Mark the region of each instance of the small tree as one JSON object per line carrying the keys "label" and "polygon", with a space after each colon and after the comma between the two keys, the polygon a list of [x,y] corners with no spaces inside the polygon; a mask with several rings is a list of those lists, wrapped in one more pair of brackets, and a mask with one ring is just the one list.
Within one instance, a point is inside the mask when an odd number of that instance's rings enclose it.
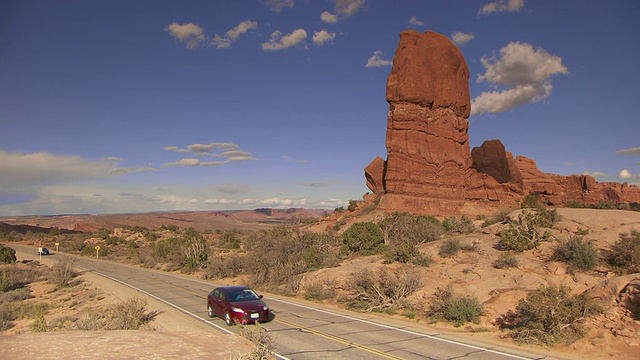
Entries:
{"label": "small tree", "polygon": [[12,264],[16,262],[17,261],[16,252],[14,249],[0,244],[0,263],[7,264]]}
{"label": "small tree", "polygon": [[598,251],[591,241],[586,241],[581,238],[576,236],[565,242],[558,245],[554,251],[554,258],[560,261],[565,262],[569,265],[569,270],[572,271],[576,269],[584,271],[590,271],[595,267],[598,261]]}
{"label": "small tree", "polygon": [[385,249],[383,234],[379,226],[371,222],[358,222],[350,226],[343,234],[343,249],[349,253],[356,253],[362,255],[370,255],[383,253]]}

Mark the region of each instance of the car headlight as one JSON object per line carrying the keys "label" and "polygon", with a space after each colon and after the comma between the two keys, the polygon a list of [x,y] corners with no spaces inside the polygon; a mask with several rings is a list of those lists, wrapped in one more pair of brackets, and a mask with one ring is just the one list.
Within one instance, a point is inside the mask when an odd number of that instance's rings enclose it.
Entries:
{"label": "car headlight", "polygon": [[231,307],[231,310],[237,313],[244,313],[244,311],[242,309],[234,307]]}
{"label": "car headlight", "polygon": [[264,306],[263,309],[263,311],[268,311],[269,310],[268,306]]}

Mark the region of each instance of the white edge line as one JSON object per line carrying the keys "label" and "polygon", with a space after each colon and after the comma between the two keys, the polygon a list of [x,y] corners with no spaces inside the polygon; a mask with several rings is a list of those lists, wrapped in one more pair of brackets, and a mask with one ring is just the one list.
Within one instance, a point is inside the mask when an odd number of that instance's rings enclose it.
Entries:
{"label": "white edge line", "polygon": [[[233,335],[238,335],[231,331],[209,321],[199,316],[181,308],[167,301],[145,291],[141,289],[114,278],[96,271],[92,271],[92,272],[116,282],[131,288],[167,305],[173,308],[206,324],[214,327],[225,333]],[[280,359],[285,360],[291,360],[277,353],[273,353],[273,355]]]}
{"label": "white edge line", "polygon": [[524,357],[500,351],[478,346],[468,344],[435,336],[404,329],[378,323],[358,318],[340,314],[320,309],[318,309],[299,304],[293,303],[285,300],[270,298],[269,301],[279,301],[293,306],[297,306],[309,310],[311,310],[347,319],[361,322],[377,326],[388,329],[428,338],[457,345],[471,348],[476,350],[480,350],[517,359],[526,360],[532,360],[532,358]]}

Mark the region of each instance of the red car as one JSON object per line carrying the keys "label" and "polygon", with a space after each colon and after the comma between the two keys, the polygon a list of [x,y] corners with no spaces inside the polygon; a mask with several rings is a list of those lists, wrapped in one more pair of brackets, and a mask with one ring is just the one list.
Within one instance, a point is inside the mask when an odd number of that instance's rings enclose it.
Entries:
{"label": "red car", "polygon": [[237,322],[242,324],[260,322],[266,322],[270,320],[270,310],[266,303],[262,300],[263,296],[257,294],[250,288],[243,286],[226,286],[222,287],[218,287],[208,294],[207,301],[207,313],[209,317],[213,317],[217,316],[225,320],[226,324],[230,326]]}

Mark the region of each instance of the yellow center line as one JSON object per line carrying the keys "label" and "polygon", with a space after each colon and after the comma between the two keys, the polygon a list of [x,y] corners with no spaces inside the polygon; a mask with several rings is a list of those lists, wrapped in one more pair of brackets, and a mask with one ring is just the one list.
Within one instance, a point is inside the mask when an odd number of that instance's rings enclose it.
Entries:
{"label": "yellow center line", "polygon": [[382,357],[388,359],[401,360],[404,358],[397,357],[375,349],[356,343],[350,341],[339,337],[324,333],[302,326],[286,321],[276,318],[274,321],[299,329],[330,340],[356,348],[360,350],[368,352]]}

